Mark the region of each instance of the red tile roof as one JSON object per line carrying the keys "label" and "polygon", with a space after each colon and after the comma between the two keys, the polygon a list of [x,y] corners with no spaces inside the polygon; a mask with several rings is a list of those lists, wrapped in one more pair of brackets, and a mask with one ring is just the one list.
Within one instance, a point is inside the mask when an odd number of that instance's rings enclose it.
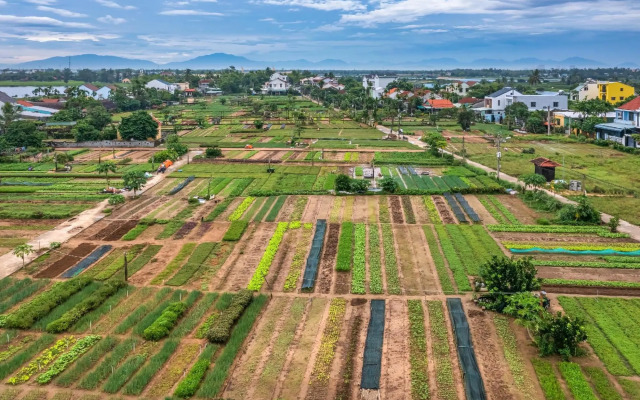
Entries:
{"label": "red tile roof", "polygon": [[58,103],[59,101],[59,99],[52,99],[48,98],[44,98],[43,97],[42,102],[47,103]]}
{"label": "red tile roof", "polygon": [[18,104],[22,106],[29,107],[33,107],[34,105],[32,103],[22,100],[18,100],[17,103]]}
{"label": "red tile roof", "polygon": [[636,97],[636,98],[625,104],[617,108],[619,109],[632,111],[636,111],[640,109],[640,97]]}
{"label": "red tile roof", "polygon": [[479,101],[480,101],[479,99],[472,97],[467,97],[459,100],[459,103],[462,104],[474,104]]}
{"label": "red tile roof", "polygon": [[427,101],[432,108],[440,109],[453,108],[455,107],[451,101],[444,99],[431,99]]}
{"label": "red tile roof", "polygon": [[89,89],[95,92],[96,92],[100,89],[99,88],[91,84],[87,83],[86,83],[82,86],[84,86]]}
{"label": "red tile roof", "polygon": [[467,85],[470,87],[475,85],[476,83],[477,85],[477,81],[467,81]]}
{"label": "red tile roof", "polygon": [[540,157],[535,159],[531,160],[531,162],[540,167],[559,167],[562,165],[553,161],[543,157]]}

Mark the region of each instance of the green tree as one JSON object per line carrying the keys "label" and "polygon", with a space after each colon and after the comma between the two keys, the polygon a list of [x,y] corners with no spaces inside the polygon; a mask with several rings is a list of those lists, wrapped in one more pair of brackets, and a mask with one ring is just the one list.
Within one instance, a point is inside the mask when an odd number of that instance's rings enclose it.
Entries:
{"label": "green tree", "polygon": [[25,243],[25,244],[18,245],[17,247],[13,249],[12,254],[17,257],[22,259],[22,265],[24,269],[25,263],[25,257],[35,252],[34,247],[30,245]]}
{"label": "green tree", "polygon": [[527,120],[525,126],[527,132],[537,134],[545,132],[545,126],[543,120],[540,116],[536,114],[532,114]]}
{"label": "green tree", "polygon": [[102,131],[107,125],[111,123],[111,114],[106,110],[104,106],[100,105],[96,105],[87,109],[86,121],[96,128],[98,131]]}
{"label": "green tree", "polygon": [[117,169],[117,168],[116,164],[112,161],[106,161],[97,165],[96,171],[100,174],[104,174],[105,175],[106,183],[107,187],[109,187],[109,177],[108,175],[111,171],[111,173],[115,173]]}
{"label": "green tree", "polygon": [[557,218],[558,222],[571,224],[576,223],[600,224],[601,220],[601,215],[588,201],[587,196],[581,196],[577,201],[577,205],[570,204],[566,204],[558,211]]}
{"label": "green tree", "polygon": [[435,155],[439,154],[441,149],[447,148],[447,142],[445,138],[439,133],[435,132],[431,132],[426,136],[422,136],[422,140],[429,145],[431,154]]}
{"label": "green tree", "polygon": [[501,312],[506,305],[506,300],[509,295],[517,293],[534,291],[540,289],[540,279],[536,278],[537,270],[533,264],[531,257],[518,259],[494,256],[487,262],[480,267],[480,276],[485,284],[487,289],[494,299],[494,303],[493,308]]}
{"label": "green tree", "polygon": [[604,100],[597,98],[574,103],[573,108],[584,116],[601,117],[601,118],[605,116],[607,112],[610,112],[614,110],[613,106]]}
{"label": "green tree", "polygon": [[538,69],[535,69],[530,76],[528,80],[529,85],[533,86],[537,85],[541,83],[540,72]]}
{"label": "green tree", "polygon": [[529,117],[530,113],[528,109],[527,105],[521,102],[517,102],[509,105],[505,108],[505,115],[508,121],[511,120],[513,121],[521,127],[525,124]]}
{"label": "green tree", "polygon": [[143,141],[151,138],[155,138],[157,134],[158,125],[146,111],[136,111],[128,117],[123,118],[120,127],[120,131],[121,137],[125,140],[139,140]]}
{"label": "green tree", "polygon": [[218,158],[223,156],[222,150],[218,147],[210,147],[206,149],[205,153],[205,157],[208,158]]}
{"label": "green tree", "polygon": [[470,128],[472,123],[475,116],[474,112],[470,110],[465,108],[465,109],[460,110],[458,114],[458,120],[457,118],[458,123],[464,131],[468,131]]}
{"label": "green tree", "polygon": [[76,141],[76,142],[97,141],[101,139],[101,134],[99,130],[95,128],[95,126],[91,124],[87,121],[80,121],[73,127],[72,132]]}
{"label": "green tree", "polygon": [[254,123],[255,128],[259,130],[263,128],[264,124],[265,123],[261,120],[255,120]]}
{"label": "green tree", "polygon": [[223,98],[220,99],[220,104],[224,106],[227,102],[227,99],[223,97]]}
{"label": "green tree", "polygon": [[367,180],[361,179],[350,179],[350,191],[356,193],[365,193],[368,189],[371,183]]}
{"label": "green tree", "polygon": [[583,321],[579,318],[572,318],[559,312],[555,315],[547,314],[538,325],[534,335],[536,343],[542,356],[557,354],[568,360],[570,356],[575,356],[579,354],[579,344],[587,339],[586,329]]}
{"label": "green tree", "polygon": [[140,171],[127,171],[123,176],[123,182],[124,186],[132,190],[133,190],[134,196],[136,198],[136,192],[140,190],[145,186],[147,179],[145,176],[144,172]]}
{"label": "green tree", "polygon": [[175,151],[178,156],[182,156],[188,152],[188,146],[184,145],[185,144],[180,143],[180,136],[176,134],[172,134],[168,136],[167,135],[166,141],[167,145],[167,149]]}
{"label": "green tree", "polygon": [[14,147],[41,147],[45,136],[44,132],[39,131],[35,123],[31,121],[21,120],[10,123],[4,136],[9,146]]}
{"label": "green tree", "polygon": [[12,103],[6,102],[2,107],[0,119],[0,133],[5,133],[13,121],[17,119],[18,113]]}
{"label": "green tree", "polygon": [[385,192],[391,193],[395,193],[398,187],[397,183],[393,178],[389,177],[385,177],[380,181],[380,185]]}
{"label": "green tree", "polygon": [[350,191],[351,187],[351,178],[348,176],[343,174],[339,174],[336,178],[335,183],[335,191],[337,192],[342,191],[346,192]]}
{"label": "green tree", "polygon": [[54,157],[55,166],[55,170],[59,169],[58,168],[58,164],[60,164],[64,165],[69,163],[73,161],[74,160],[73,156],[69,155],[70,154],[63,152],[59,152],[61,153],[54,153],[53,157]]}
{"label": "green tree", "polygon": [[539,187],[544,186],[547,182],[545,177],[539,174],[533,173],[529,174],[521,175],[520,180],[525,183],[525,191],[530,186],[537,191]]}

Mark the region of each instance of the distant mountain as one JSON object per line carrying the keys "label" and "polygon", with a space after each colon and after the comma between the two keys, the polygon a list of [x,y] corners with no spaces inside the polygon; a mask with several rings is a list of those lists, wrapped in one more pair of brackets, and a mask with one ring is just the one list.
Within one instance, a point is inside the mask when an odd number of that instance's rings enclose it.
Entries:
{"label": "distant mountain", "polygon": [[180,62],[175,62],[162,65],[158,68],[173,69],[183,69],[187,68],[196,69],[218,69],[227,68],[230,66],[234,66],[239,69],[241,67],[251,67],[255,66],[257,62],[250,60],[245,57],[222,53],[215,53],[212,54],[201,56],[188,60]]}
{"label": "distant mountain", "polygon": [[605,64],[597,61],[584,58],[580,57],[572,57],[561,61],[560,62],[561,65],[567,67],[574,66],[578,68],[593,67],[602,67],[606,66]]}
{"label": "distant mountain", "polygon": [[626,62],[619,64],[615,67],[622,68],[631,68],[633,69],[640,68],[640,66],[638,63],[632,62]]}
{"label": "distant mountain", "polygon": [[80,69],[91,69],[95,70],[104,68],[109,69],[120,69],[124,68],[143,69],[150,69],[159,68],[157,64],[146,60],[132,59],[113,56],[104,56],[92,54],[85,54],[68,57],[54,57],[42,60],[32,61],[9,66],[7,67],[25,69],[63,69],[69,67],[69,59],[71,62],[71,68],[75,70]]}

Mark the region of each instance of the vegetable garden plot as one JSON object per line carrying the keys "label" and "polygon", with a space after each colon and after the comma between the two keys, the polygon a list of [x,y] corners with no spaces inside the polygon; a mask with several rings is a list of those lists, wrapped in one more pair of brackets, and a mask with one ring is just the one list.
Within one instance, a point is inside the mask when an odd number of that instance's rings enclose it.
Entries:
{"label": "vegetable garden plot", "polygon": [[361,382],[360,389],[372,390],[376,390],[380,389],[380,382],[382,355],[382,348],[384,336],[385,318],[385,300],[371,300],[370,309],[371,314],[366,338]]}
{"label": "vegetable garden plot", "polygon": [[326,229],[326,220],[322,219],[317,221],[316,228],[310,252],[308,256],[302,282],[302,290],[307,290],[311,291],[315,285],[320,259],[320,255],[324,244],[324,240]]}
{"label": "vegetable garden plot", "polygon": [[195,176],[190,176],[185,179],[185,180],[169,191],[168,195],[173,195],[179,192],[195,179]]}
{"label": "vegetable garden plot", "polygon": [[459,193],[455,193],[454,195],[456,199],[462,207],[471,220],[475,223],[479,222],[481,221],[478,215],[477,214],[469,204],[466,200],[463,195]]}
{"label": "vegetable garden plot", "polygon": [[468,323],[462,305],[461,299],[457,298],[447,298],[447,306],[450,316],[455,336],[460,364],[463,374],[466,395],[468,400],[485,400],[486,396],[483,382],[476,359]]}
{"label": "vegetable garden plot", "polygon": [[75,265],[80,259],[90,254],[97,246],[89,243],[82,243],[71,252],[60,259],[51,265],[46,269],[34,276],[37,278],[52,278],[57,276],[61,273],[65,271],[70,267]]}
{"label": "vegetable garden plot", "polygon": [[465,215],[460,208],[455,200],[451,195],[450,193],[444,193],[444,196],[449,204],[454,214],[458,220],[459,222],[464,223],[468,222]]}
{"label": "vegetable garden plot", "polygon": [[92,265],[104,255],[112,249],[112,245],[104,245],[93,251],[89,256],[88,256],[82,260],[75,266],[71,268],[64,272],[61,276],[63,278],[71,278],[76,276],[86,269]]}

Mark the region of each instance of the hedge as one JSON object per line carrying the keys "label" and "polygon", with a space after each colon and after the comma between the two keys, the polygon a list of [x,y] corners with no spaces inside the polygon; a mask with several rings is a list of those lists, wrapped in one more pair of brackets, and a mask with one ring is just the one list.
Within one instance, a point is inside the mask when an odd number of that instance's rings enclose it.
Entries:
{"label": "hedge", "polygon": [[186,303],[176,302],[168,305],[159,317],[148,327],[144,331],[142,335],[146,340],[150,340],[157,341],[169,335],[170,332],[176,324],[179,319],[187,309]]}

